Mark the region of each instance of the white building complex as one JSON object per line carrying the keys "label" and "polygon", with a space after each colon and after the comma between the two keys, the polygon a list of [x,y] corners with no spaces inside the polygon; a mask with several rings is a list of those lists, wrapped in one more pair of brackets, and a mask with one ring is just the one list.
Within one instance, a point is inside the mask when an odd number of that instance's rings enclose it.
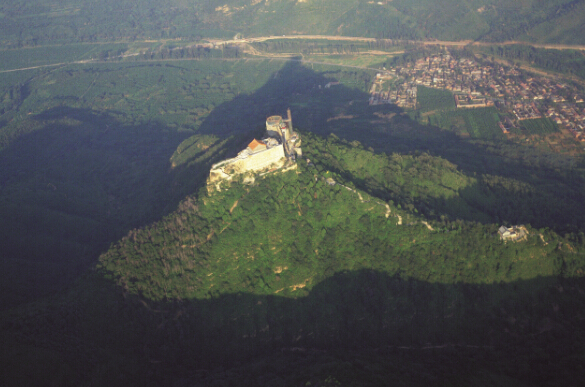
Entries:
{"label": "white building complex", "polygon": [[249,144],[247,148],[239,152],[235,158],[227,159],[213,165],[211,169],[208,184],[215,184],[223,180],[231,180],[234,176],[248,172],[255,173],[263,171],[269,171],[281,168],[288,164],[295,163],[296,157],[302,155],[300,144],[300,138],[299,134],[293,131],[290,109],[287,111],[288,115],[286,120],[277,115],[269,117],[266,122],[266,136],[260,141],[255,139]]}

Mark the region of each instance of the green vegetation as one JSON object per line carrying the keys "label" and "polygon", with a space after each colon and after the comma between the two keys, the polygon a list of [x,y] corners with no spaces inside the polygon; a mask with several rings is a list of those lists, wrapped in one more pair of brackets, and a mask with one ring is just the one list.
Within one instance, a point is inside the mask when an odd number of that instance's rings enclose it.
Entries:
{"label": "green vegetation", "polygon": [[452,110],[456,108],[453,95],[450,91],[426,87],[418,85],[417,88],[417,104],[419,105],[417,110],[422,113],[427,112],[432,112],[448,110]]}
{"label": "green vegetation", "polygon": [[[363,89],[369,82],[369,74],[320,66],[322,73],[314,73],[301,66],[289,66],[281,71],[287,80],[270,82],[286,62],[265,60],[237,61],[184,61],[172,63],[150,60],[137,63],[96,63],[0,74],[3,99],[0,112],[1,177],[5,188],[0,192],[2,241],[4,257],[1,270],[6,297],[2,298],[2,306],[16,305],[46,292],[59,289],[74,279],[91,264],[104,249],[130,229],[155,220],[172,210],[178,201],[205,181],[211,164],[233,153],[249,140],[240,135],[261,128],[266,111],[284,111],[287,106],[314,114],[314,125],[325,122],[334,108],[352,99],[356,88]],[[315,95],[314,90],[332,80],[340,80],[344,85]],[[309,114],[299,115],[299,123],[312,121]],[[303,82],[288,82],[299,77]]]}
{"label": "green vegetation", "polygon": [[205,181],[211,163],[222,158],[228,150],[242,145],[238,136],[226,140],[194,133],[211,109],[241,92],[259,87],[259,82],[279,65],[266,62],[254,62],[247,66],[227,62],[213,63],[189,62],[179,66],[166,65],[106,64],[75,67],[37,73],[28,79],[22,77],[23,73],[7,73],[0,75],[7,85],[16,77],[22,84],[5,88],[0,137],[3,148],[0,158],[4,188],[0,193],[0,227],[4,258],[1,270],[6,297],[2,298],[2,306],[14,305],[50,290],[55,290],[72,281],[93,262],[99,253],[129,229],[154,220],[171,210],[172,205]]}
{"label": "green vegetation", "polygon": [[[558,386],[584,379],[585,259],[585,164],[584,159],[509,140],[502,135],[496,108],[456,109],[450,91],[418,87],[418,111],[406,112],[393,105],[368,105],[368,92],[377,68],[407,65],[444,47],[423,47],[422,40],[518,41],[583,44],[583,2],[569,0],[533,1],[396,0],[382,3],[362,0],[261,2],[236,0],[86,1],[5,0],[0,6],[0,286],[0,385],[99,385],[378,386],[383,385]],[[208,192],[205,183],[211,164],[237,154],[252,138],[261,136],[266,115],[283,113],[290,107],[304,148],[296,170],[257,177],[254,184],[226,183],[221,191]],[[473,48],[485,54],[583,78],[583,55],[577,51],[556,51],[508,45]],[[501,225],[525,224],[529,234],[523,242],[503,243],[496,233]],[[522,120],[523,129],[533,137],[559,131],[550,119]],[[262,42],[212,46],[205,38],[229,39],[271,35],[283,37]],[[371,41],[289,39],[291,34],[370,37]],[[252,58],[251,50],[263,51],[270,59]],[[454,57],[473,55],[468,49],[452,53]]]}
{"label": "green vegetation", "polygon": [[[107,246],[131,229],[155,220],[174,209],[179,200],[202,184],[212,163],[233,153],[249,140],[247,133],[260,129],[267,112],[282,112],[292,107],[295,125],[326,136],[332,132],[351,143],[356,141],[379,152],[413,158],[409,153],[422,149],[460,167],[463,186],[441,183],[450,189],[435,192],[426,186],[427,175],[421,157],[400,176],[384,160],[375,163],[383,173],[371,171],[354,181],[361,189],[419,212],[432,219],[461,219],[487,221],[529,222],[538,227],[548,226],[560,232],[576,232],[582,223],[577,187],[581,172],[564,172],[565,159],[557,154],[544,157],[537,151],[507,143],[475,143],[412,121],[395,108],[367,106],[367,93],[372,73],[320,65],[308,67],[294,61],[242,60],[181,61],[172,63],[150,59],[146,62],[73,65],[61,68],[1,74],[4,113],[0,119],[2,146],[2,220],[6,292],[5,305],[15,305],[40,293],[45,289],[58,289],[82,272]],[[477,126],[480,133],[472,138],[490,138],[485,126],[496,113],[491,109],[445,112],[429,117],[430,123],[449,130]],[[348,172],[359,177],[359,157],[336,164],[321,158],[321,163],[342,176]],[[501,177],[496,189],[499,199],[495,201],[489,185],[479,189],[481,180],[468,180],[469,173]],[[553,184],[547,171],[559,167],[562,185]],[[509,159],[520,155],[518,166],[509,169]],[[321,87],[331,81],[341,81],[340,85]],[[29,285],[42,280],[43,286],[36,288]],[[22,234],[37,236],[34,243]],[[527,180],[526,169],[535,178]],[[359,156],[370,160],[369,152]],[[437,116],[446,122],[437,124]],[[547,200],[553,196],[564,200]]]}
{"label": "green vegetation", "polygon": [[[278,294],[286,297],[303,294],[335,272],[366,267],[395,275],[399,267],[403,276],[431,282],[449,283],[462,281],[468,283],[488,283],[555,274],[562,267],[557,258],[541,255],[542,262],[518,258],[518,254],[536,254],[543,242],[534,234],[531,243],[514,246],[500,243],[495,235],[497,225],[483,226],[458,222],[432,223],[437,232],[431,233],[419,222],[418,212],[412,204],[386,209],[386,203],[364,193],[358,194],[340,185],[329,186],[323,179],[333,177],[350,186],[360,183],[354,175],[374,180],[383,163],[382,175],[393,179],[386,183],[394,188],[395,196],[406,196],[403,192],[408,191],[415,197],[451,199],[472,182],[445,161],[422,155],[416,158],[395,156],[387,158],[346,145],[334,139],[328,142],[309,135],[305,138],[307,155],[316,163],[316,167],[300,165],[300,173],[276,174],[260,181],[258,188],[235,183],[227,190],[213,193],[198,200],[189,199],[181,204],[177,213],[142,230],[134,230],[100,259],[100,267],[129,293],[140,295],[150,300],[208,298],[222,294],[244,291],[256,294]],[[433,251],[443,257],[446,246],[459,246],[450,259],[435,259],[428,262],[421,273],[417,260]],[[332,164],[349,168],[341,171],[348,181],[322,164],[319,154]],[[390,251],[400,257],[394,262],[386,258]],[[467,271],[456,269],[465,264],[475,269]],[[397,226],[399,215],[407,225]],[[418,239],[415,249],[411,244],[412,238]],[[546,251],[555,254],[552,244]],[[579,269],[566,267],[572,272]],[[492,265],[480,270],[483,265]]]}
{"label": "green vegetation", "polygon": [[563,74],[574,75],[582,79],[585,78],[585,58],[581,52],[576,50],[559,50],[536,48],[523,45],[508,45],[504,46],[493,46],[478,49],[485,54],[502,58],[513,62],[522,61],[527,63],[534,67],[552,71]]}
{"label": "green vegetation", "polygon": [[[392,105],[368,106],[368,91],[374,72],[291,60],[257,60],[243,57],[235,48],[209,50],[167,41],[163,47],[141,52],[139,43],[103,48],[99,62],[0,74],[1,115],[0,120],[0,244],[4,255],[0,267],[2,290],[0,384],[127,385],[384,385],[389,379],[406,386],[444,384],[463,385],[567,385],[583,377],[583,309],[585,226],[583,160],[508,141],[501,136],[496,108],[455,110],[443,91],[420,88],[422,112],[407,113]],[[253,185],[232,182],[210,194],[204,185],[211,163],[236,155],[252,138],[261,136],[267,114],[283,114],[290,106],[295,127],[302,133],[303,151],[297,170],[258,177]],[[499,225],[525,224],[529,232],[526,242],[502,243],[496,233]],[[70,58],[89,58],[95,53],[72,49]],[[236,11],[221,12],[216,23],[225,22]],[[425,52],[421,51],[395,58],[405,62]],[[547,128],[546,122],[538,122],[530,130]],[[119,61],[119,53],[138,55]],[[211,10],[224,4],[206,3]]]}
{"label": "green vegetation", "polygon": [[95,59],[104,60],[121,55],[128,50],[128,44],[120,43],[122,44],[97,44],[93,45],[87,44],[71,44],[60,46],[32,47],[25,49],[13,49],[0,51],[0,71],[15,69],[26,67],[45,66],[51,66],[59,64],[82,60]]}
{"label": "green vegetation", "polygon": [[443,129],[450,130],[479,139],[499,139],[503,137],[501,130],[498,125],[499,117],[494,107],[488,108],[476,108],[460,109],[441,113],[429,116],[429,123]]}
{"label": "green vegetation", "polygon": [[[7,103],[26,115],[33,115],[58,107],[67,101],[67,106],[74,108],[90,107],[95,111],[120,111],[115,117],[123,123],[137,126],[157,122],[179,131],[194,131],[214,107],[243,93],[253,91],[265,83],[269,75],[283,64],[264,61],[255,61],[247,65],[239,62],[204,62],[186,61],[175,64],[153,61],[141,63],[71,65],[57,70],[48,70],[25,77],[23,72],[1,74],[0,79],[5,79]],[[23,122],[16,120],[3,130],[1,144],[5,145],[25,131],[36,130],[38,118]],[[20,77],[21,86],[8,86],[15,76]]]}
{"label": "green vegetation", "polygon": [[11,1],[3,2],[0,13],[4,28],[0,34],[0,41],[3,47],[15,48],[68,43],[95,43],[134,42],[158,40],[197,41],[205,37],[232,38],[238,34],[245,37],[256,36],[303,34],[358,36],[387,39],[418,40],[422,39],[503,41],[510,40],[537,42],[583,44],[581,20],[585,9],[581,3],[570,0],[555,0],[544,3],[536,0],[514,1],[489,0],[480,4],[459,0],[450,0],[436,3],[425,0],[396,0],[383,4],[361,0],[344,0],[333,3],[309,1],[303,2],[243,2],[239,0],[213,0],[202,2],[185,2],[181,0],[143,1],[139,4],[130,0],[105,0],[98,4],[85,0],[70,0],[66,2],[48,4],[39,0]]}
{"label": "green vegetation", "polygon": [[519,36],[520,40],[532,42],[536,41],[546,43],[582,44],[583,41],[580,39],[579,35],[583,34],[582,14],[585,10],[585,6],[583,3],[574,1],[566,2],[556,2],[558,9],[555,15],[549,15],[546,21],[532,25],[526,23],[522,23],[531,27],[525,33]]}
{"label": "green vegetation", "polygon": [[548,118],[542,118],[538,119],[530,119],[521,121],[522,127],[526,129],[530,134],[543,135],[553,133],[559,131],[558,126],[552,121]]}
{"label": "green vegetation", "polygon": [[[309,136],[312,146],[305,152],[311,160],[315,160],[327,170],[335,174],[336,178],[345,184],[357,187],[374,196],[393,203],[404,210],[441,222],[460,219],[485,223],[496,223],[503,222],[508,224],[529,223],[538,227],[551,227],[559,230],[560,222],[584,224],[578,219],[583,215],[572,216],[578,205],[570,196],[577,194],[578,188],[569,184],[550,190],[554,184],[553,180],[527,180],[521,178],[522,171],[513,178],[486,174],[467,176],[446,160],[418,152],[413,155],[393,154],[389,157],[374,154],[364,149],[357,142],[349,143],[352,148],[347,150],[348,142],[333,136],[325,143],[316,138]],[[502,168],[509,168],[513,163],[503,163]],[[560,220],[567,215],[570,219]]]}
{"label": "green vegetation", "polygon": [[352,42],[341,40],[311,39],[284,39],[272,39],[265,42],[256,42],[250,44],[257,50],[268,53],[302,53],[303,55],[322,54],[339,54],[356,55],[364,51],[375,49],[391,52],[400,50],[404,47],[393,42],[379,41],[374,42],[370,41],[362,42],[358,41]]}

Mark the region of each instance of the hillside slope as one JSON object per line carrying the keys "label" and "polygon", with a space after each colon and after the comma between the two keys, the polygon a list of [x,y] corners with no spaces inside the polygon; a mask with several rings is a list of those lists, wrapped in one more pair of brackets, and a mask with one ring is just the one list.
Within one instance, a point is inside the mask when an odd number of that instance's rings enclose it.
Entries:
{"label": "hillside slope", "polygon": [[[108,0],[97,3],[84,0],[70,0],[50,4],[37,0],[22,2],[11,0],[0,5],[0,19],[4,26],[0,34],[0,40],[4,46],[18,47],[24,45],[56,43],[150,40],[157,39],[196,39],[204,37],[232,37],[238,33],[250,36],[309,34],[359,36],[396,39],[481,40],[496,41],[515,40],[583,44],[583,34],[577,34],[584,10],[581,1],[569,0],[542,1],[462,0],[433,1],[425,0],[401,0],[377,2],[364,0],[301,0],[297,1],[231,0],[193,1],[174,0],[152,1]],[[553,26],[553,34],[543,34]]]}
{"label": "hillside slope", "polygon": [[[405,385],[428,385],[446,379],[462,385],[489,385],[495,378],[505,385],[560,383],[581,376],[582,337],[583,283],[582,247],[569,244],[551,232],[530,229],[526,242],[502,243],[496,234],[498,225],[460,221],[427,221],[413,208],[401,209],[354,187],[350,171],[342,177],[315,158],[311,163],[301,159],[298,171],[271,174],[249,186],[234,182],[220,192],[208,193],[204,190],[182,202],[178,210],[154,224],[132,231],[101,256],[96,271],[83,277],[67,294],[2,314],[3,332],[11,336],[5,351],[6,365],[25,360],[18,348],[27,348],[26,356],[37,356],[37,364],[48,364],[52,358],[61,359],[60,380],[76,384],[87,382],[113,385],[182,383],[186,385],[208,385],[228,380],[239,385],[303,385],[310,381],[321,386],[334,379],[345,385],[377,385],[385,378],[400,378]],[[425,179],[428,195],[453,195],[470,181],[441,158],[429,163],[425,156],[409,160],[416,165],[424,165],[437,179]],[[337,142],[306,135],[303,146],[309,155],[333,145],[346,160],[368,151]],[[391,168],[405,162],[394,157],[385,161]],[[43,368],[31,371],[29,377],[43,379]],[[15,374],[7,367],[6,379]],[[363,367],[377,371],[363,373]]]}

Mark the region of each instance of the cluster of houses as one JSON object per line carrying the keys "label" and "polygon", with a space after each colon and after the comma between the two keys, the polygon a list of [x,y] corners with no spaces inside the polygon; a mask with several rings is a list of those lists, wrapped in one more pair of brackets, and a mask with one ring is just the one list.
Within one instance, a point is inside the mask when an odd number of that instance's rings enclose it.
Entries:
{"label": "cluster of houses", "polygon": [[384,90],[384,83],[395,78],[394,76],[387,74],[377,74],[377,76],[371,87],[370,92],[369,105],[387,104],[385,103],[395,104],[405,109],[416,109],[417,105],[417,85],[411,82],[406,82],[397,84],[395,90],[389,90],[391,89]]}
{"label": "cluster of houses", "polygon": [[543,114],[558,124],[558,126],[566,129],[573,134],[574,137],[581,142],[585,142],[585,107],[582,107],[577,104],[561,103],[554,108],[550,108]]}
{"label": "cluster of houses", "polygon": [[[457,59],[447,54],[418,59],[414,64],[410,63],[403,67],[398,67],[378,75],[370,92],[370,104],[393,103],[404,108],[416,108],[416,98],[412,99],[416,94],[416,85],[422,85],[428,87],[450,90],[456,95],[455,102],[458,108],[484,107],[493,105],[493,100],[485,95],[481,91],[493,77],[494,67],[485,65],[480,65],[475,61],[467,58]],[[402,79],[402,83],[393,83],[393,90],[384,90],[384,82],[395,78]],[[517,74],[515,69],[505,70],[502,66],[497,69],[501,71],[503,76]]]}
{"label": "cluster of houses", "polygon": [[[571,86],[550,78],[524,75],[516,68],[503,66],[496,63],[481,63],[469,58],[456,58],[449,54],[441,54],[420,59],[403,67],[394,68],[378,74],[370,90],[370,105],[391,103],[407,109],[416,109],[417,85],[453,91],[457,108],[470,108],[491,106],[495,103],[500,107],[504,107],[513,113],[517,121],[536,118],[549,117],[561,127],[570,131],[577,139],[585,141],[585,109],[581,105],[584,101],[583,96],[575,92]],[[504,122],[500,127],[506,134],[508,125]]]}
{"label": "cluster of houses", "polygon": [[542,115],[534,102],[530,103],[526,103],[518,102],[513,105],[512,111],[515,116],[518,120],[533,119],[541,118]]}

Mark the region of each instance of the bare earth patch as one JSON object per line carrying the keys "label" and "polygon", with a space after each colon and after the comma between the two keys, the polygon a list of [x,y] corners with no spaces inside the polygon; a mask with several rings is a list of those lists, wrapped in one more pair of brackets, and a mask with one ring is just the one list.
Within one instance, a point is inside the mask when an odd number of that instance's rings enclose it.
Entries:
{"label": "bare earth patch", "polygon": [[283,271],[288,269],[288,267],[287,266],[283,267],[280,266],[276,267],[273,271],[275,274],[279,274],[283,272]]}
{"label": "bare earth patch", "polygon": [[298,289],[306,287],[306,283],[311,280],[308,278],[302,283],[296,285],[288,286],[293,289],[290,291],[296,291]]}

